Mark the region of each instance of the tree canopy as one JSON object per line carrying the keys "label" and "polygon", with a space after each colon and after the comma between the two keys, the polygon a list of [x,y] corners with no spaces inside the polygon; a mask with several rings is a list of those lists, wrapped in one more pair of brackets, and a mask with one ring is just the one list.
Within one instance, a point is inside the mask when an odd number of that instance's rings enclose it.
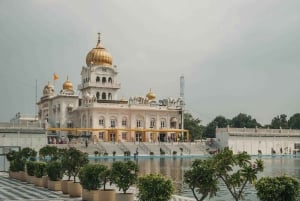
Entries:
{"label": "tree canopy", "polygon": [[299,200],[300,192],[300,184],[297,179],[287,176],[281,176],[277,177],[263,177],[260,179],[255,183],[255,187],[257,191],[257,195],[260,200],[263,201],[274,201],[272,200],[281,201],[294,201]]}
{"label": "tree canopy", "polygon": [[[184,179],[185,183],[187,183],[197,201],[202,201],[207,197],[211,198],[211,197],[215,196],[217,191],[219,190],[218,183],[218,178],[214,169],[214,164],[212,160],[206,160],[196,159],[192,164],[191,169],[186,171],[184,175]],[[199,197],[197,193],[201,195]]]}
{"label": "tree canopy", "polygon": [[278,129],[282,128],[283,129],[287,129],[288,127],[287,115],[283,114],[282,114],[280,115],[279,115],[273,118],[271,122],[270,128],[274,129]]}
{"label": "tree canopy", "polygon": [[230,125],[231,127],[240,128],[245,128],[243,127],[250,128],[261,127],[261,125],[256,121],[257,120],[253,118],[249,115],[242,113],[241,113],[236,116],[232,118]]}
{"label": "tree canopy", "polygon": [[[257,178],[257,174],[263,171],[264,168],[262,159],[257,159],[254,161],[252,161],[250,155],[245,152],[241,153],[235,154],[229,148],[225,148],[211,158],[204,160],[199,159],[194,161],[192,165],[190,170],[186,171],[184,175],[184,180],[189,186],[193,194],[197,201],[203,201],[207,196],[211,197],[215,196],[218,190],[218,185],[219,179],[223,182],[230,193],[233,197],[235,201],[242,200],[244,191],[247,184],[252,184]],[[202,196],[198,197],[196,193],[200,194]]]}
{"label": "tree canopy", "polygon": [[218,116],[211,122],[207,125],[204,132],[204,136],[210,138],[214,138],[216,134],[216,127],[218,127],[222,128],[227,127],[227,124],[228,126],[230,120],[229,120],[224,117],[220,115],[221,116]]}
{"label": "tree canopy", "polygon": [[288,121],[288,124],[289,128],[294,129],[300,129],[300,113],[297,113],[293,115],[293,117],[292,115]]}
{"label": "tree canopy", "polygon": [[188,130],[189,130],[190,134],[190,138],[193,142],[194,139],[200,139],[202,138],[203,128],[204,128],[201,124],[200,126],[201,120],[197,118],[195,118],[191,115],[193,114],[188,113],[184,113],[184,128]]}
{"label": "tree canopy", "polygon": [[281,129],[279,128],[286,129],[290,128],[293,129],[300,129],[300,113],[296,113],[287,120],[287,115],[283,114],[278,115],[273,118],[269,124],[263,126],[258,122],[251,115],[240,113],[231,119],[227,119],[227,118],[221,115],[216,116],[214,119],[205,126],[201,125],[201,121],[199,118],[195,118],[189,113],[184,113],[184,128],[190,131],[190,136],[191,140],[205,138],[214,138],[215,134],[216,128],[224,128],[228,126],[238,128],[248,128],[263,127],[267,128],[268,127],[272,129]]}

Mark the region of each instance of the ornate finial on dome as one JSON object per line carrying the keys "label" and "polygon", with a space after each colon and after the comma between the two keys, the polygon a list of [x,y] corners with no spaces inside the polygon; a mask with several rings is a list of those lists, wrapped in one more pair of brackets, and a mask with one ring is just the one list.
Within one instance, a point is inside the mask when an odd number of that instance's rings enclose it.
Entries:
{"label": "ornate finial on dome", "polygon": [[73,85],[69,80],[67,75],[67,79],[63,84],[63,90],[68,90],[72,91],[73,89]]}
{"label": "ornate finial on dome", "polygon": [[101,47],[100,46],[101,39],[100,38],[101,33],[99,31],[98,33],[98,39],[96,47],[97,48]]}
{"label": "ornate finial on dome", "polygon": [[44,97],[49,96],[53,96],[54,94],[54,86],[50,84],[49,80],[48,83],[48,84],[44,86],[43,93],[43,95]]}
{"label": "ornate finial on dome", "polygon": [[150,89],[146,96],[147,97],[149,101],[153,101],[156,97],[156,95],[152,92],[151,87]]}

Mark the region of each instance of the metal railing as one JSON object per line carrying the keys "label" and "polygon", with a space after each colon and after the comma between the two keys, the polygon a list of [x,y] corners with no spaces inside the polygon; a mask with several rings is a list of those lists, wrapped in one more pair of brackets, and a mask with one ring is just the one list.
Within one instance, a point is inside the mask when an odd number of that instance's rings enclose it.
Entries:
{"label": "metal railing", "polygon": [[184,144],[180,144],[179,147],[180,148],[182,148],[184,152],[189,153],[187,154],[191,154],[191,149],[189,148]]}
{"label": "metal railing", "polygon": [[141,148],[146,154],[150,154],[148,153],[152,152],[150,148],[142,142],[140,142],[138,146],[140,147],[138,148]]}
{"label": "metal railing", "polygon": [[101,152],[99,153],[107,153],[107,151],[103,145],[99,142],[98,145],[97,149]]}
{"label": "metal railing", "polygon": [[126,145],[122,142],[119,142],[117,146],[120,147],[118,148],[124,152],[129,152],[130,151]]}

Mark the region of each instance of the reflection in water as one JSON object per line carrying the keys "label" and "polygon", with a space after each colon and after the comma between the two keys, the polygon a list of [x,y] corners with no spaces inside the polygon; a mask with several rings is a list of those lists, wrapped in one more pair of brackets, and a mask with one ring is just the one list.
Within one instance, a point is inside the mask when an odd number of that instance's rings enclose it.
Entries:
{"label": "reflection in water", "polygon": [[[139,167],[139,175],[142,175],[152,173],[158,173],[172,179],[174,184],[176,188],[176,194],[191,197],[193,197],[191,192],[187,185],[183,183],[184,172],[190,168],[192,162],[196,158],[139,158],[135,160]],[[268,158],[263,158],[265,168],[264,172],[260,173],[258,176],[258,178],[265,176],[272,176],[287,175],[300,179],[300,158],[284,157],[278,157],[274,158],[270,157]],[[231,196],[226,188],[222,182],[220,182],[220,189],[215,198],[209,199],[212,201],[219,201],[232,200]],[[256,192],[253,186],[248,186],[245,190],[245,200],[252,201],[257,201]],[[113,160],[109,159],[100,159],[96,162],[99,162],[105,164],[111,167]],[[125,160],[123,159],[116,159],[119,160]]]}

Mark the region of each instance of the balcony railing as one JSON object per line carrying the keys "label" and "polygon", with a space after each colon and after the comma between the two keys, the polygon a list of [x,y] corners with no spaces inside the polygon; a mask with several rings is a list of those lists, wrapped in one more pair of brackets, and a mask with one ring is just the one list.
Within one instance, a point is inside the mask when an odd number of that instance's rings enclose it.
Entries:
{"label": "balcony railing", "polygon": [[86,83],[78,85],[78,90],[80,90],[87,87],[96,87],[111,88],[119,89],[121,86],[121,84],[119,83],[111,83],[105,82],[107,83],[97,82],[88,82],[90,83]]}

